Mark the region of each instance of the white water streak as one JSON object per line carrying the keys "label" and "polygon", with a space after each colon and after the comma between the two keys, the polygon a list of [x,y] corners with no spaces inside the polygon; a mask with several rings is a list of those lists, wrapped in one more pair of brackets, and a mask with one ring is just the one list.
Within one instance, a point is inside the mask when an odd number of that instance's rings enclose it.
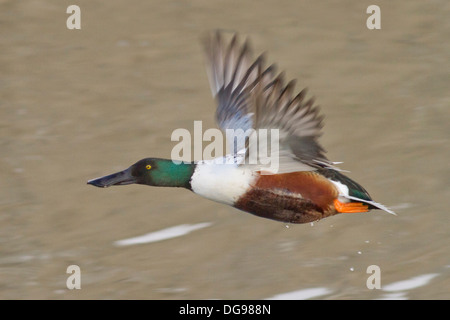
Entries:
{"label": "white water streak", "polygon": [[209,222],[193,224],[185,224],[172,227],[153,232],[140,236],[121,240],[114,242],[114,245],[119,246],[124,246],[140,244],[156,242],[164,240],[182,236],[192,232],[193,231],[207,227],[213,224]]}
{"label": "white water streak", "polygon": [[395,282],[388,285],[382,287],[382,290],[390,292],[409,290],[417,288],[423,286],[427,284],[434,278],[439,275],[435,273],[432,274],[426,274],[415,277],[407,280]]}
{"label": "white water streak", "polygon": [[309,299],[324,295],[331,293],[331,290],[321,287],[317,287],[319,288],[310,288],[279,294],[266,299],[270,300],[302,300]]}

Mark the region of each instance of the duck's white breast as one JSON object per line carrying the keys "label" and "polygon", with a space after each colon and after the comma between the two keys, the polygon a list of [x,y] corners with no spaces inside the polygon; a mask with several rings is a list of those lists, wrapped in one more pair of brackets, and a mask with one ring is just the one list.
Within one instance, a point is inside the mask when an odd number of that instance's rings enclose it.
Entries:
{"label": "duck's white breast", "polygon": [[191,180],[192,191],[202,196],[211,200],[227,204],[232,205],[244,194],[248,191],[253,181],[256,179],[257,175],[247,166],[240,166],[228,158],[220,158],[225,161],[218,159],[207,161],[202,161],[198,163]]}

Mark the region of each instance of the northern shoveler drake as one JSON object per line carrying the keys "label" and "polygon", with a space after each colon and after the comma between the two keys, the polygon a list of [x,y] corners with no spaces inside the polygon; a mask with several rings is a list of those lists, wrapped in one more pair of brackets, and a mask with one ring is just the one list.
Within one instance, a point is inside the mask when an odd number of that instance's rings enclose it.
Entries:
{"label": "northern shoveler drake", "polygon": [[228,129],[241,129],[245,133],[249,128],[254,132],[263,129],[278,129],[279,135],[278,168],[277,172],[269,172],[267,166],[250,164],[246,160],[252,143],[248,136],[244,139],[244,143],[235,143],[240,139],[232,139],[233,152],[217,161],[207,160],[185,163],[174,162],[168,159],[150,158],[142,159],[125,170],[111,175],[89,180],[88,184],[100,187],[108,187],[114,185],[141,184],[153,186],[186,188],[204,197],[261,217],[289,223],[305,223],[319,220],[340,213],[366,212],[372,209],[380,209],[393,214],[391,210],[380,204],[373,201],[367,191],[360,185],[346,176],[324,155],[325,151],[318,142],[321,131],[323,117],[319,115],[318,107],[314,105],[313,99],[305,100],[305,90],[294,96],[294,81],[284,84],[284,73],[276,74],[274,65],[265,68],[264,54],[253,60],[248,40],[241,44],[236,34],[228,42],[220,31],[208,35],[204,42],[207,61],[207,69],[212,92],[217,101],[216,119],[219,126],[224,132]]}

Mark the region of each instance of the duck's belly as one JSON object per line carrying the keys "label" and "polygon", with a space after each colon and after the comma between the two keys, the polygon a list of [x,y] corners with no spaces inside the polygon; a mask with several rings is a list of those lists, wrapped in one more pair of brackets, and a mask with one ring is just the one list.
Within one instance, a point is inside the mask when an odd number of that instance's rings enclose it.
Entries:
{"label": "duck's belly", "polygon": [[337,190],[329,180],[318,174],[313,172],[295,172],[293,173],[271,175],[261,175],[247,192],[239,198],[234,205],[238,209],[266,218],[289,223],[303,223],[315,221],[337,213],[333,205],[333,201],[337,198],[338,194]]}

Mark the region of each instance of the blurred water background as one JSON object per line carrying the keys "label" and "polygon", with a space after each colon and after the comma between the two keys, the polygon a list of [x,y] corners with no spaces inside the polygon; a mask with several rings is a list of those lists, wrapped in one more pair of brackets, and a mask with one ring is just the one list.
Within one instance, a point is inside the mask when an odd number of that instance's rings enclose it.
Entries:
{"label": "blurred water background", "polygon": [[[381,9],[381,30],[366,29],[366,9],[372,1],[208,1],[204,0],[184,1],[75,1],[81,9],[81,30],[66,29],[68,1],[26,0],[22,1],[0,0],[0,299],[450,299],[449,219],[450,179],[449,163],[450,113],[450,2],[442,0],[376,1]],[[205,33],[218,28],[235,31],[250,37],[256,55],[267,50],[269,63],[276,62],[289,79],[296,78],[298,91],[307,86],[326,116],[322,143],[332,161],[343,161],[341,168],[350,171],[349,176],[364,185],[375,200],[393,208],[399,216],[393,216],[379,211],[335,216],[312,224],[288,225],[263,219],[199,197],[186,190],[128,186],[102,190],[86,185],[86,180],[123,169],[138,160],[148,156],[168,158],[174,144],[169,137],[175,128],[193,128],[193,120],[203,120],[203,128],[214,127],[215,103],[210,95],[199,38]],[[67,266],[78,265],[81,271],[81,290],[67,290]],[[367,289],[369,265],[380,266],[382,289]]]}

